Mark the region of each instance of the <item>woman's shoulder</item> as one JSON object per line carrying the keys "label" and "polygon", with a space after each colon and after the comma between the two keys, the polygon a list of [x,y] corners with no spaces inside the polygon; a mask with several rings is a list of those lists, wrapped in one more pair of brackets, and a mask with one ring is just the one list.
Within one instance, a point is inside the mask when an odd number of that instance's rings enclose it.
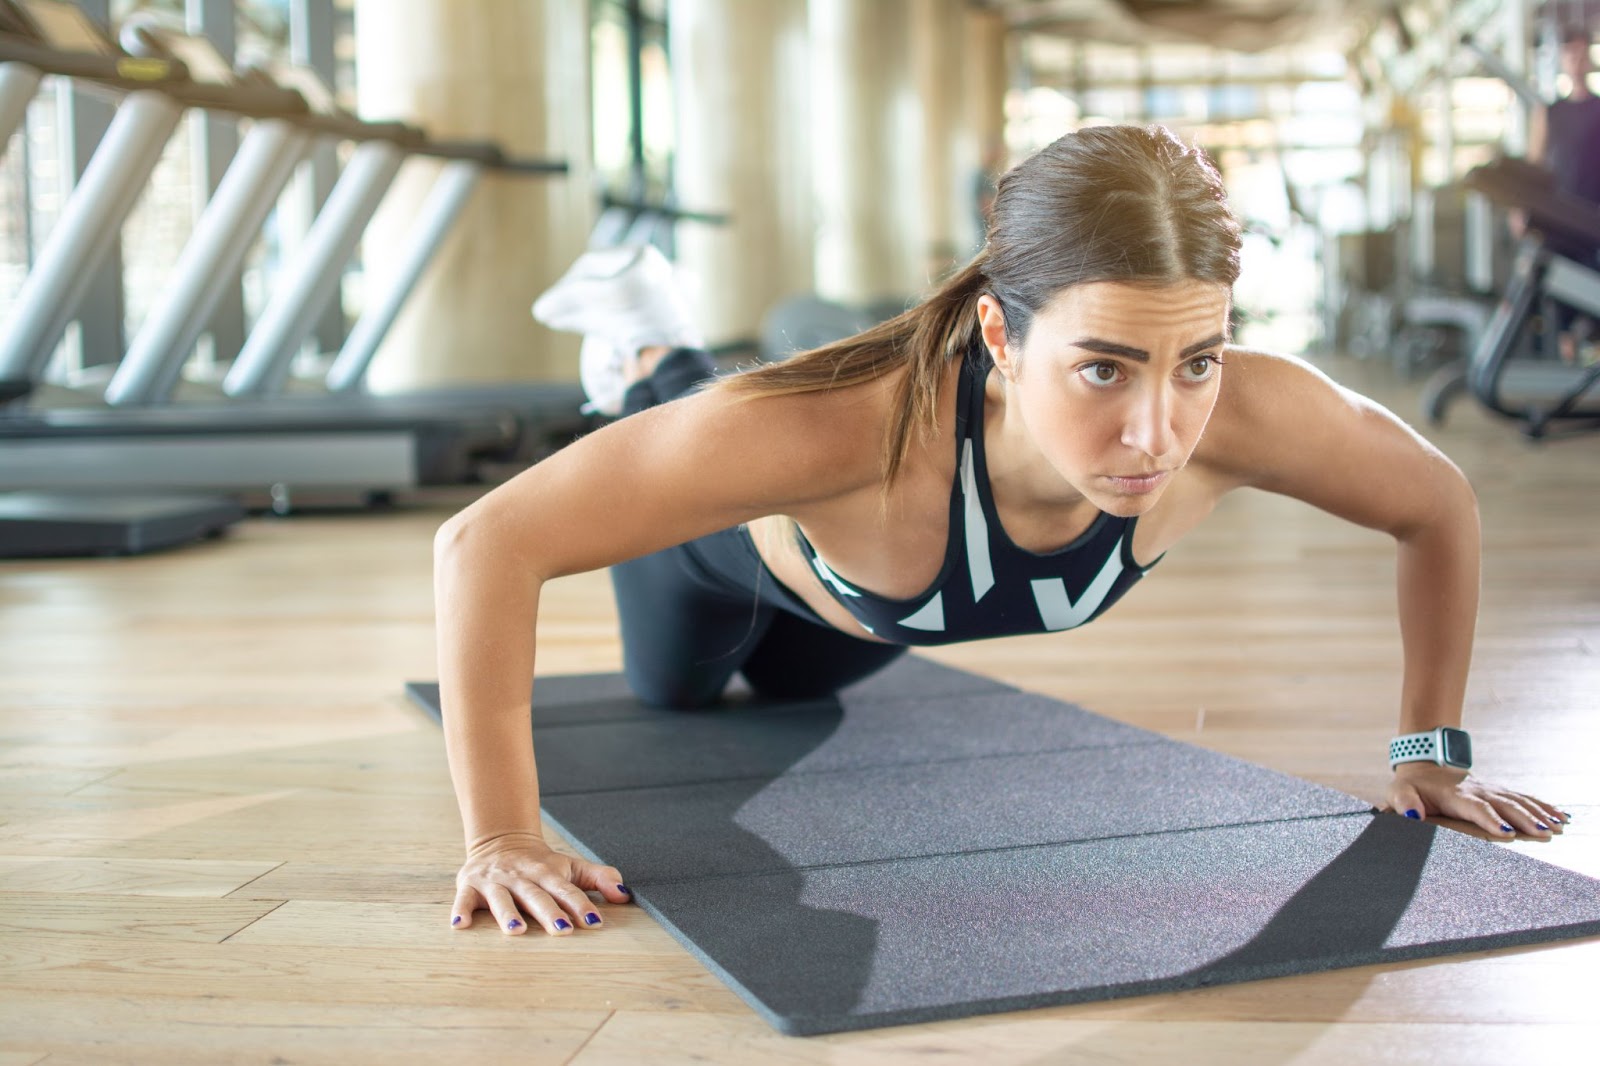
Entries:
{"label": "woman's shoulder", "polygon": [[1345,410],[1356,397],[1302,357],[1270,351],[1231,346],[1224,352],[1226,363],[1215,408],[1190,462],[1226,481],[1238,484],[1250,483],[1284,451],[1316,432],[1317,427]]}
{"label": "woman's shoulder", "polygon": [[1379,403],[1340,384],[1300,357],[1232,348],[1213,417],[1191,461],[1210,474],[1219,493],[1244,485],[1297,498],[1372,528],[1395,529],[1415,520],[1439,491],[1454,491],[1461,475],[1442,453],[1407,423]]}
{"label": "woman's shoulder", "polygon": [[884,437],[896,403],[897,371],[890,371],[877,378],[838,386],[791,392],[749,390],[738,388],[710,388],[686,400],[708,427],[736,425],[767,440],[773,446],[763,451],[810,473],[819,483],[839,492],[876,484],[881,474]]}
{"label": "woman's shoulder", "polygon": [[1351,522],[1402,537],[1450,515],[1451,522],[1471,512],[1471,485],[1459,469],[1430,441],[1383,405],[1339,384],[1301,358],[1247,351],[1237,352],[1231,380],[1225,376],[1214,417],[1196,454],[1221,490],[1246,486],[1298,499]]}
{"label": "woman's shoulder", "polygon": [[1286,398],[1305,391],[1319,391],[1333,380],[1304,357],[1275,351],[1230,345],[1223,352],[1227,365],[1219,398],[1218,410],[1242,408],[1252,403],[1269,402],[1275,398]]}

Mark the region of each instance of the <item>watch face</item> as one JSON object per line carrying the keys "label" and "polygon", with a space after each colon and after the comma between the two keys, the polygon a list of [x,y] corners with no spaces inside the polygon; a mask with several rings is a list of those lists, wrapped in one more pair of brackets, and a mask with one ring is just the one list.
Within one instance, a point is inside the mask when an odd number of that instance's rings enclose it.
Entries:
{"label": "watch face", "polygon": [[1443,746],[1444,764],[1461,768],[1470,768],[1472,761],[1470,737],[1464,730],[1445,728],[1441,731]]}

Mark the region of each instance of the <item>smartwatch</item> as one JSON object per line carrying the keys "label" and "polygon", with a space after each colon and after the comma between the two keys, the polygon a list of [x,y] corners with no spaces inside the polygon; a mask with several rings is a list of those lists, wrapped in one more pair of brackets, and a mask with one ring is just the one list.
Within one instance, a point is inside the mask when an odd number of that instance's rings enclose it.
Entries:
{"label": "smartwatch", "polygon": [[1429,731],[1398,736],[1389,743],[1389,758],[1392,769],[1401,763],[1423,761],[1465,770],[1471,768],[1472,760],[1470,736],[1463,730],[1450,727],[1440,727]]}

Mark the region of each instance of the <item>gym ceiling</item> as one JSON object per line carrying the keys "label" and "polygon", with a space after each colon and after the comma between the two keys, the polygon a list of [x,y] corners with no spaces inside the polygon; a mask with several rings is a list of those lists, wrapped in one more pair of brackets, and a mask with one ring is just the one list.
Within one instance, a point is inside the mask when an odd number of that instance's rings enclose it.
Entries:
{"label": "gym ceiling", "polygon": [[1168,42],[1203,43],[1223,50],[1253,52],[1288,44],[1325,43],[1330,39],[1348,39],[1352,22],[1396,6],[1391,0],[990,0],[990,6],[1003,11],[1012,29],[1123,44]]}

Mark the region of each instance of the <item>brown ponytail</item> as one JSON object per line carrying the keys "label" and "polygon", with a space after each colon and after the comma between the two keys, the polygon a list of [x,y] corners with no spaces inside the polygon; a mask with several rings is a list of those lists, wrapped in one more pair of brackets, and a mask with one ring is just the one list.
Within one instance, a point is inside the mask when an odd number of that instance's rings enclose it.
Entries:
{"label": "brown ponytail", "polygon": [[1012,169],[999,180],[985,251],[918,306],[853,337],[721,380],[717,388],[748,397],[809,392],[860,384],[905,366],[893,417],[885,431],[883,457],[885,497],[911,448],[913,433],[931,434],[937,426],[939,390],[948,366],[978,340],[977,299],[988,292],[1001,304],[1009,343],[1023,344],[1035,314],[1067,286],[1106,281],[1168,285],[1190,279],[1232,286],[1239,274],[1240,227],[1229,209],[1220,176],[1202,152],[1185,144],[1164,127],[1106,126],[1086,128],[1062,137]]}
{"label": "brown ponytail", "polygon": [[883,453],[885,490],[893,483],[912,445],[914,429],[928,435],[936,428],[940,387],[947,369],[978,337],[976,305],[988,282],[983,267],[987,255],[981,254],[921,303],[889,320],[852,337],[723,379],[717,388],[746,396],[796,394],[851,386],[880,378],[901,366],[909,368],[898,386],[893,416],[886,428]]}

